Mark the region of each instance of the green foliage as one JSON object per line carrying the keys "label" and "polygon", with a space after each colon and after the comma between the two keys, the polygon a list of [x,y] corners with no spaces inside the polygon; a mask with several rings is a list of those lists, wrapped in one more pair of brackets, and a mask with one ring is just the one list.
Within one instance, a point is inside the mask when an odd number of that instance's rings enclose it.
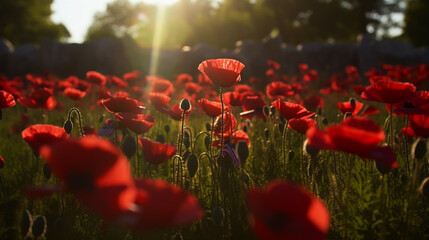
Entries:
{"label": "green foliage", "polygon": [[62,24],[53,23],[50,17],[52,13],[51,6],[53,0],[2,0],[0,3],[0,36],[4,37],[16,45],[27,43],[39,43],[42,39],[47,38],[60,39],[70,37],[69,33],[65,26]]}

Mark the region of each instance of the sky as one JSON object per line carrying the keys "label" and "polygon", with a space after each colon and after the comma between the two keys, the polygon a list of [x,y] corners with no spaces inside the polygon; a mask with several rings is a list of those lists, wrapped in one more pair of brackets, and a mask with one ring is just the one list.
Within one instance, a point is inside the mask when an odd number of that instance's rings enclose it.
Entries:
{"label": "sky", "polygon": [[[79,43],[83,42],[87,30],[93,21],[93,17],[96,12],[104,12],[107,4],[115,0],[55,0],[51,7],[54,13],[51,17],[52,20],[57,23],[63,23],[66,27],[72,36],[67,42],[74,43]],[[144,0],[143,2],[154,4],[161,4],[159,3],[171,4],[178,1],[176,0]],[[138,2],[142,2],[142,0],[130,0],[130,2],[134,3]]]}

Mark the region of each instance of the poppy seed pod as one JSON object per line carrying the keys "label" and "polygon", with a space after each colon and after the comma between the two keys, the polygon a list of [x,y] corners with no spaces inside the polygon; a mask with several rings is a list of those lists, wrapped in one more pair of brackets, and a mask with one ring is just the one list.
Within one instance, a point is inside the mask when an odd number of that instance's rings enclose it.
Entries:
{"label": "poppy seed pod", "polygon": [[322,122],[325,126],[329,124],[327,123],[329,123],[327,118],[325,117],[323,117],[322,120]]}
{"label": "poppy seed pod", "polygon": [[321,116],[323,114],[323,110],[319,105],[316,110],[317,115]]}
{"label": "poppy seed pod", "polygon": [[270,111],[272,116],[275,116],[276,112],[276,108],[274,106],[270,106]]}
{"label": "poppy seed pod", "polygon": [[249,149],[247,143],[244,141],[239,141],[236,145],[236,151],[239,157],[241,164],[243,165],[245,164],[247,159],[249,155]]}
{"label": "poppy seed pod", "polygon": [[187,164],[188,172],[191,178],[193,178],[195,175],[198,169],[199,164],[198,162],[198,158],[196,154],[193,153],[189,155],[187,159]]}
{"label": "poppy seed pod", "polygon": [[376,170],[381,174],[384,175],[389,173],[389,172],[393,169],[377,161],[374,162]]}
{"label": "poppy seed pod", "polygon": [[305,153],[311,156],[316,156],[319,152],[321,150],[314,147],[307,144],[308,142],[308,138],[304,141],[303,146],[303,148]]}
{"label": "poppy seed pod", "polygon": [[247,125],[244,125],[242,128],[243,132],[247,133],[248,132],[248,128]]}
{"label": "poppy seed pod", "polygon": [[268,106],[264,106],[263,108],[263,112],[266,117],[268,117],[270,114],[270,110]]}
{"label": "poppy seed pod", "polygon": [[47,228],[47,222],[45,217],[43,216],[37,216],[34,220],[31,228],[34,238],[37,239],[45,235]]}
{"label": "poppy seed pod", "polygon": [[207,122],[205,125],[206,131],[209,132],[211,131],[211,124]]}
{"label": "poppy seed pod", "polygon": [[170,131],[170,126],[169,125],[165,125],[164,127],[164,131],[168,134]]}
{"label": "poppy seed pod", "polygon": [[185,98],[181,100],[180,105],[180,109],[181,109],[186,112],[187,110],[188,112],[191,108],[191,104],[189,100]]}
{"label": "poppy seed pod", "polygon": [[356,100],[354,98],[350,98],[350,100],[349,101],[352,108],[355,108],[356,104]]}
{"label": "poppy seed pod", "polygon": [[428,178],[424,179],[424,180],[419,188],[419,192],[425,196],[425,197],[429,197],[429,178]]}
{"label": "poppy seed pod", "polygon": [[129,158],[130,158],[135,154],[137,147],[136,142],[134,138],[130,136],[126,136],[124,140],[123,139],[122,149],[123,153]]}
{"label": "poppy seed pod", "polygon": [[21,234],[24,240],[25,239],[31,234],[31,230],[32,216],[30,212],[27,209],[22,212],[21,227]]}
{"label": "poppy seed pod", "polygon": [[427,153],[427,142],[422,139],[418,139],[413,143],[412,150],[412,156],[417,159],[421,159],[425,157]]}
{"label": "poppy seed pod", "polygon": [[67,134],[70,134],[73,128],[73,124],[71,120],[70,119],[65,122],[63,127]]}
{"label": "poppy seed pod", "polygon": [[223,208],[219,206],[216,206],[212,211],[212,219],[216,225],[221,226],[223,223],[225,215]]}

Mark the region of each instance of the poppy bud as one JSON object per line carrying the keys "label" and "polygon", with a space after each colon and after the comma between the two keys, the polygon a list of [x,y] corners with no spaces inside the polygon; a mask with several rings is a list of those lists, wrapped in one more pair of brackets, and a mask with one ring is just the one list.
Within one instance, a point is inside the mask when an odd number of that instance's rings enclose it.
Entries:
{"label": "poppy bud", "polygon": [[423,139],[418,139],[413,143],[412,150],[412,156],[417,159],[421,159],[425,157],[427,153],[427,145],[426,141],[422,140]]}
{"label": "poppy bud", "polygon": [[161,135],[157,135],[156,141],[161,143],[165,143],[165,139],[164,135],[163,135],[159,134]]}
{"label": "poppy bud", "polygon": [[248,129],[247,125],[244,125],[242,128],[242,129],[246,134],[248,130]]}
{"label": "poppy bud", "polygon": [[239,157],[241,164],[244,165],[249,155],[249,150],[246,142],[244,141],[239,141],[236,145],[236,151]]}
{"label": "poppy bud", "polygon": [[195,175],[198,169],[199,164],[198,162],[198,158],[196,154],[192,153],[193,154],[190,154],[187,160],[187,164],[188,172],[191,178],[193,178]]}
{"label": "poppy bud", "polygon": [[49,179],[51,177],[51,173],[52,173],[51,169],[48,163],[44,163],[43,168],[43,174],[46,179]]}
{"label": "poppy bud", "polygon": [[191,106],[191,104],[189,100],[185,98],[181,100],[180,105],[180,109],[181,109],[186,112],[186,111],[190,110]]}
{"label": "poppy bud", "polygon": [[308,143],[308,139],[306,139],[303,144],[303,148],[305,153],[311,156],[316,156],[319,152],[320,150],[314,147],[307,144]]}
{"label": "poppy bud", "polygon": [[61,230],[63,226],[63,219],[62,217],[58,217],[55,222],[55,225],[54,226],[55,230],[60,231],[61,231]]}
{"label": "poppy bud", "polygon": [[348,112],[346,112],[343,117],[344,120],[350,117],[352,117],[352,113]]}
{"label": "poppy bud", "polygon": [[207,151],[211,150],[210,149],[210,136],[207,135],[204,139],[204,143]]}
{"label": "poppy bud", "polygon": [[325,126],[329,124],[327,123],[329,123],[327,118],[325,117],[323,117],[322,120],[322,122]]}
{"label": "poppy bud", "polygon": [[291,161],[294,157],[294,152],[295,151],[291,150],[290,149],[288,157],[289,161]]}
{"label": "poppy bud", "polygon": [[270,110],[268,106],[264,106],[263,108],[263,112],[266,117],[268,117],[270,114]]}
{"label": "poppy bud", "polygon": [[170,126],[169,125],[165,125],[164,127],[164,131],[168,134],[170,130]]}
{"label": "poppy bud", "polygon": [[31,229],[32,217],[31,213],[27,209],[22,212],[21,227],[21,232],[23,239],[29,238],[28,237],[31,233]]}
{"label": "poppy bud", "polygon": [[177,233],[173,236],[172,240],[183,240],[183,238],[181,234],[180,233]]}
{"label": "poppy bud", "polygon": [[70,134],[73,128],[73,124],[71,120],[67,120],[64,124],[64,125],[63,127],[67,134]]}
{"label": "poppy bud", "polygon": [[268,140],[269,136],[269,132],[268,128],[265,128],[264,131],[265,136]]}
{"label": "poppy bud", "polygon": [[419,188],[419,192],[425,196],[425,197],[429,197],[429,178],[428,178],[424,179],[424,180]]}
{"label": "poppy bud", "polygon": [[216,206],[212,211],[212,218],[215,224],[219,226],[221,226],[223,224],[224,216],[225,216],[223,208],[219,206]]}
{"label": "poppy bud", "polygon": [[381,174],[384,175],[390,172],[392,169],[383,164],[378,162],[379,161],[375,161],[374,163],[377,171]]}
{"label": "poppy bud", "polygon": [[187,150],[188,151],[185,151],[182,157],[183,162],[184,161],[188,158],[191,153],[191,152]]}
{"label": "poppy bud", "polygon": [[205,125],[206,131],[209,132],[211,131],[211,124],[207,122]]}
{"label": "poppy bud", "polygon": [[124,140],[123,139],[122,149],[123,153],[129,158],[131,158],[135,153],[137,148],[135,139],[134,138],[130,136],[126,136]]}
{"label": "poppy bud", "polygon": [[46,233],[47,227],[47,222],[45,217],[43,216],[37,216],[34,220],[31,228],[34,238],[37,239],[41,237]]}
{"label": "poppy bud", "polygon": [[356,100],[354,98],[350,98],[349,102],[350,102],[351,107],[354,109],[356,105]]}
{"label": "poppy bud", "polygon": [[270,106],[270,111],[272,116],[275,116],[276,112],[276,110],[274,106]]}
{"label": "poppy bud", "polygon": [[285,124],[286,123],[286,119],[284,117],[280,116],[279,115],[279,119],[281,123]]}

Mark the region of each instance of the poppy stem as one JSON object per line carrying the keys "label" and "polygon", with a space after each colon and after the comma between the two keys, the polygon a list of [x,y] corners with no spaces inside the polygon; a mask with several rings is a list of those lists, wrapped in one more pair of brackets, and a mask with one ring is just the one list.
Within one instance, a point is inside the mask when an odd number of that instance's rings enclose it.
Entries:
{"label": "poppy stem", "polygon": [[409,159],[409,153],[408,138],[407,134],[408,130],[409,114],[407,114],[405,118],[405,134],[404,138],[405,142],[405,149],[407,166],[408,174],[409,175],[411,174],[410,170]]}
{"label": "poppy stem", "polygon": [[81,137],[85,136],[84,135],[84,133],[82,125],[82,117],[81,113],[79,109],[75,107],[73,107],[69,110],[68,115],[68,120],[71,121],[71,115],[74,111],[78,117],[79,125],[79,132]]}
{"label": "poppy stem", "polygon": [[287,120],[284,127],[283,136],[284,141],[283,144],[283,150],[284,162],[283,160],[284,168],[284,176],[286,177],[288,175],[287,170],[287,157],[286,159],[287,152],[286,154],[287,149],[287,145],[288,131],[288,124],[289,120]]}
{"label": "poppy stem", "polygon": [[390,104],[390,121],[389,123],[390,127],[389,125],[390,139],[390,146],[393,150],[393,144],[394,140],[393,133],[393,104]]}
{"label": "poppy stem", "polygon": [[220,155],[222,155],[223,146],[224,142],[224,135],[223,137],[224,133],[224,108],[222,92],[222,87],[220,87],[219,90],[221,105],[221,139],[220,143],[221,141]]}
{"label": "poppy stem", "polygon": [[139,147],[139,141],[138,134],[136,134],[136,154],[137,168],[137,172],[136,176],[139,176],[140,170],[140,162],[139,149],[138,145]]}
{"label": "poppy stem", "polygon": [[1,176],[0,174],[0,182],[2,190],[3,197],[3,201],[6,202],[6,196],[5,189],[2,177]]}

